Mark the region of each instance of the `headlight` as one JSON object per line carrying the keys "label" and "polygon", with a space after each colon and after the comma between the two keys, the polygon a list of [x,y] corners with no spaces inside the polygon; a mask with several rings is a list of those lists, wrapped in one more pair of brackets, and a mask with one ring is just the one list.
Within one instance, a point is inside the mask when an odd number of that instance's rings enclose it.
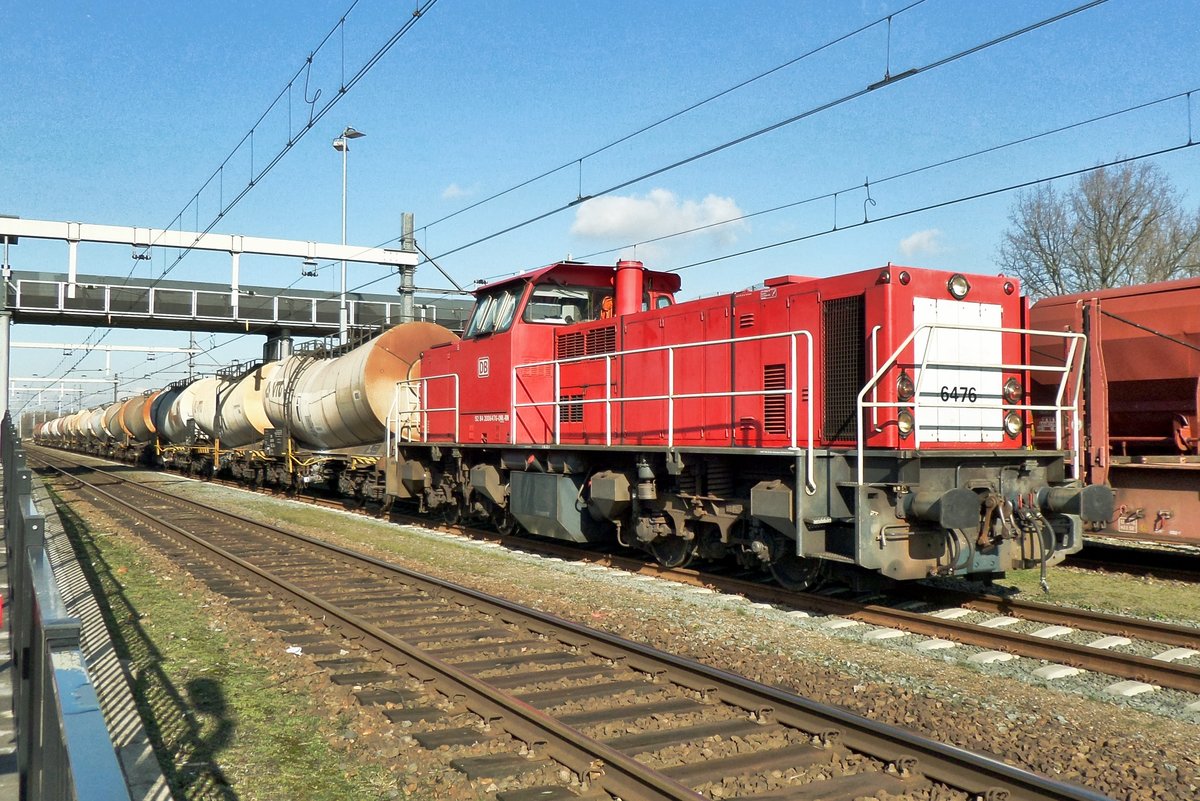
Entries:
{"label": "headlight", "polygon": [[1023,392],[1020,382],[1014,378],[1009,378],[1005,383],[1003,387],[1003,396],[1005,401],[1010,404],[1017,404],[1023,399]]}
{"label": "headlight", "polygon": [[1006,434],[1011,438],[1017,437],[1021,432],[1023,428],[1023,421],[1021,416],[1015,412],[1009,412],[1004,419],[1004,429]]}
{"label": "headlight", "polygon": [[902,371],[897,380],[897,392],[898,400],[905,402],[910,400],[915,395],[915,387],[913,382],[907,373]]}
{"label": "headlight", "polygon": [[914,426],[914,420],[912,414],[906,410],[901,410],[897,416],[897,426],[899,433],[902,438],[906,438],[912,433]]}
{"label": "headlight", "polygon": [[970,285],[966,278],[961,274],[955,274],[949,280],[947,284],[948,290],[953,297],[958,300],[964,299],[970,290]]}

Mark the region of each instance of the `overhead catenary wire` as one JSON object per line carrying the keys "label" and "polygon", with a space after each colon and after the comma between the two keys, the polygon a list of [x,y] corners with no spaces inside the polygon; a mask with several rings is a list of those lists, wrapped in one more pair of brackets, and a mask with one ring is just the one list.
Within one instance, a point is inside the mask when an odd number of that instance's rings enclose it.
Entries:
{"label": "overhead catenary wire", "polygon": [[[1015,139],[891,174],[870,181],[870,185],[878,186],[900,179],[993,153],[1055,135],[1146,109],[1190,96],[1200,88],[1172,94]],[[583,254],[579,258],[586,259],[659,242],[731,224],[825,200],[829,200],[867,187],[864,182],[755,211],[614,247]],[[1192,141],[1189,131],[1188,142]]]}
{"label": "overhead catenary wire", "polygon": [[691,164],[785,127],[892,86],[905,79],[926,73],[1102,5],[1109,0],[1091,0],[1083,4],[980,43],[924,65],[912,68],[829,101],[817,105],[783,119],[641,174],[626,179],[583,197],[576,198],[518,222],[439,253],[437,258],[444,258],[533,224],[570,209],[587,200],[607,195],[686,165]]}
{"label": "overhead catenary wire", "polygon": [[[821,112],[884,88],[904,78],[910,77],[948,64],[993,46],[1062,20],[1102,4],[1107,0],[1092,0],[1092,1],[981,43],[920,67],[910,69],[895,75],[890,75],[890,56],[884,79],[843,97],[804,111],[796,115],[722,143],[716,146],[621,182],[589,196],[594,197],[612,193],[638,182],[648,179],[743,143]],[[580,202],[580,197],[575,200],[517,224],[502,229],[432,257],[422,250],[422,254],[426,257],[426,263],[436,264],[436,260],[479,244],[568,209]],[[304,133],[332,107],[333,101],[315,115],[310,115],[310,123],[299,135],[290,141],[288,147],[281,151],[269,165],[251,181],[243,191],[215,217],[203,233],[207,233],[255,184],[260,178],[266,174]],[[413,18],[382,48],[364,66],[339,92],[339,98],[364,75],[367,70],[406,32],[413,22],[437,1],[429,0],[416,11]],[[666,121],[732,90],[731,88],[661,121],[620,139],[588,154],[590,156]],[[188,251],[186,248],[176,259],[150,286],[156,285],[181,261]],[[352,292],[375,284],[388,276],[383,276],[355,287]],[[848,37],[877,24],[887,18],[882,18],[847,35]],[[919,2],[905,7],[888,16],[894,16],[917,6]],[[457,286],[456,282],[447,275],[448,279]],[[99,341],[108,336],[107,331]],[[344,17],[339,21],[339,25],[344,22]],[[806,56],[799,56],[795,61]],[[774,69],[781,69],[786,64]],[[74,366],[82,362],[82,358]],[[575,164],[574,160],[568,164]],[[479,204],[472,204],[470,208]]]}

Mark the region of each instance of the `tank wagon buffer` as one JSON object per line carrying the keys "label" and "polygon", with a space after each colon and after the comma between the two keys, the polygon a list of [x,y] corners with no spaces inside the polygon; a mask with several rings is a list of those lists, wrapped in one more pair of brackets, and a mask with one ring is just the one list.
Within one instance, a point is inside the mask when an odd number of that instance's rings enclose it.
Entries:
{"label": "tank wagon buffer", "polygon": [[1065,360],[1040,367],[1059,386],[1056,398],[1037,408],[1028,399],[1030,371],[1024,301],[1012,279],[892,266],[831,278],[779,277],[759,289],[676,303],[679,277],[624,260],[612,268],[565,262],[481,287],[463,339],[425,351],[421,378],[399,383],[388,426],[386,492],[453,517],[490,518],[503,533],[517,529],[580,543],[611,539],[646,550],[665,566],[681,566],[693,558],[732,558],[768,570],[787,587],[811,587],[832,573],[865,586],[871,574],[902,580],[938,575],[991,576],[1015,569],[1055,563],[1081,547],[1083,527],[1112,517],[1112,493],[1104,486],[1087,486],[1069,471],[1069,440],[1033,450],[1032,413],[1047,410],[1073,429],[1079,410],[1065,402],[1067,384],[1078,379],[1084,350],[1078,335],[1063,334]]}

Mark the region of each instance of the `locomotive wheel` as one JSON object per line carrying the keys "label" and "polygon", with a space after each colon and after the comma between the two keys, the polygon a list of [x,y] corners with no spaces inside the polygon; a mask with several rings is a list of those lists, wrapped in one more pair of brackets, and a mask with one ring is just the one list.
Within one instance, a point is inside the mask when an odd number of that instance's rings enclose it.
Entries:
{"label": "locomotive wheel", "polygon": [[685,567],[690,563],[695,555],[695,540],[673,536],[672,537],[662,538],[650,543],[649,550],[659,564],[663,567],[671,569]]}
{"label": "locomotive wheel", "polygon": [[807,559],[791,553],[785,553],[769,565],[771,574],[779,585],[788,590],[798,592],[812,591],[825,582],[825,563],[818,559]]}

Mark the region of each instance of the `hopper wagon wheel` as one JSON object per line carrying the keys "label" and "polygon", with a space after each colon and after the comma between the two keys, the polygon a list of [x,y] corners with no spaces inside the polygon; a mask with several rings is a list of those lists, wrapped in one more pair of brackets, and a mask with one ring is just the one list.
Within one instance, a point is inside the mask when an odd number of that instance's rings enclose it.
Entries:
{"label": "hopper wagon wheel", "polygon": [[696,553],[695,540],[676,536],[658,538],[649,545],[650,552],[661,566],[670,569],[686,567],[692,560]]}
{"label": "hopper wagon wheel", "polygon": [[770,571],[776,582],[785,589],[796,592],[808,592],[820,587],[826,580],[825,562],[819,559],[805,558],[789,552],[784,552],[771,562]]}

